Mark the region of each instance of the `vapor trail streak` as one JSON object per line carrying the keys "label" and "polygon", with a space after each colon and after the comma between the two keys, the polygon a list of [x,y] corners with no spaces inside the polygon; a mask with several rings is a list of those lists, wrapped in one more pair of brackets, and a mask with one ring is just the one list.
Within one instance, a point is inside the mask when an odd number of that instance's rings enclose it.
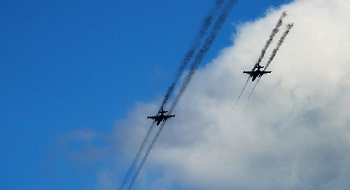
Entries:
{"label": "vapor trail streak", "polygon": [[254,90],[259,82],[261,78],[259,77],[253,88],[250,93],[248,97],[249,100]]}
{"label": "vapor trail streak", "polygon": [[249,81],[250,77],[251,76],[248,76],[247,81],[246,81],[244,86],[241,92],[234,105],[233,108],[234,109],[238,103],[238,102],[246,87]]}
{"label": "vapor trail streak", "polygon": [[133,160],[133,161],[128,170],[126,174],[123,179],[123,180],[119,188],[119,190],[125,189],[124,188],[124,187],[128,180],[135,166],[139,159],[140,155],[142,152],[148,139],[151,132],[154,127],[155,123],[153,121],[152,124],[148,131],[136,155]]}
{"label": "vapor trail streak", "polygon": [[[278,42],[277,46],[276,47],[273,51],[263,71],[265,71],[271,63],[276,55],[277,52],[283,43],[286,37],[290,31],[293,26],[293,22],[292,24],[288,24],[287,27],[286,31],[283,34]],[[255,84],[253,88],[248,97],[248,99],[250,98],[254,90],[259,82],[261,78],[261,76]]]}
{"label": "vapor trail streak", "polygon": [[254,66],[253,69],[258,65],[259,65],[263,58],[266,52],[266,51],[273,40],[274,36],[278,33],[279,29],[283,22],[283,20],[286,16],[287,15],[286,12],[283,12],[276,24],[274,29],[273,29],[271,34],[270,35],[269,39],[267,40],[265,45],[263,49],[262,50],[261,54],[258,59],[258,60]]}
{"label": "vapor trail streak", "polygon": [[207,31],[211,24],[213,19],[220,9],[222,5],[224,0],[218,0],[203,21],[199,31],[190,49],[185,55],[179,67],[175,78],[172,84],[168,89],[166,94],[161,104],[159,111],[165,106],[174,90],[174,89],[178,82],[184,70],[193,56],[193,55],[198,48],[204,36],[206,35]]}
{"label": "vapor trail streak", "polygon": [[131,189],[135,181],[139,174],[139,173],[143,167],[144,164],[152,148],[164,126],[166,122],[165,120],[160,126],[153,140],[146,151],[146,154],[145,155],[141,161],[139,166],[135,174],[133,179],[132,180],[128,189],[129,190]]}
{"label": "vapor trail streak", "polygon": [[[196,70],[201,62],[203,57],[209,49],[217,34],[217,33],[226,19],[228,15],[236,1],[237,0],[229,0],[220,14],[213,28],[199,52],[195,58],[193,63],[192,64],[189,72],[185,79],[185,80],[178,94],[169,111],[170,115],[176,106],[178,104],[177,103],[191,81],[192,77],[195,73]],[[141,161],[141,162],[132,180],[128,189],[130,190],[132,187],[147,158],[149,154],[152,149],[154,144],[159,136],[166,122],[164,121],[159,128],[153,140],[147,150],[145,155]]]}

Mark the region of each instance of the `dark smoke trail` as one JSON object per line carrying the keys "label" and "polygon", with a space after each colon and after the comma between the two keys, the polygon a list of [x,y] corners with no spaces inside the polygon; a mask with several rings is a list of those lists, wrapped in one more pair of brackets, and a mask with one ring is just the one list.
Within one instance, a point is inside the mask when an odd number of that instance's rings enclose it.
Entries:
{"label": "dark smoke trail", "polygon": [[214,6],[209,13],[202,22],[202,24],[196,38],[195,39],[190,49],[185,55],[184,59],[182,61],[175,78],[171,86],[169,87],[159,110],[160,111],[168,101],[170,97],[173,92],[175,87],[179,80],[185,68],[191,59],[193,55],[198,48],[201,42],[212,22],[213,18],[217,13],[220,9],[223,3],[223,0],[217,0]]}
{"label": "dark smoke trail", "polygon": [[[273,51],[263,71],[265,71],[273,60],[276,54],[280,47],[283,43],[286,37],[293,26],[293,22],[292,24],[288,24],[287,27],[286,31],[284,32],[279,41],[276,47]],[[254,90],[259,82],[261,78],[261,76],[255,84],[253,88],[248,97],[248,99],[250,98]]]}
{"label": "dark smoke trail", "polygon": [[124,187],[128,180],[135,166],[139,159],[140,155],[144,148],[145,144],[146,144],[150,134],[151,134],[151,132],[154,127],[155,123],[153,122],[146,135],[137,153],[133,160],[132,164],[130,166],[125,176],[124,177],[122,182],[119,188],[119,190],[125,189],[124,188]]}
{"label": "dark smoke trail", "polygon": [[[283,19],[287,16],[286,12],[283,12],[276,24],[274,29],[273,29],[271,34],[270,34],[269,38],[266,42],[265,46],[264,46],[260,55],[257,62],[256,63],[252,69],[252,72],[260,64],[265,54],[267,49],[270,45],[272,43],[273,39],[275,36],[279,31],[279,29],[283,22]],[[235,108],[238,102],[246,87],[249,80],[250,76],[249,76],[239,96],[236,101],[235,105],[234,105],[233,109]],[[260,78],[259,79],[260,81]]]}
{"label": "dark smoke trail", "polygon": [[[196,50],[200,44],[208,29],[212,22],[213,18],[217,13],[222,5],[224,1],[222,0],[217,0],[215,4],[212,9],[203,21],[199,31],[190,49],[186,54],[177,72],[175,79],[170,87],[169,87],[159,110],[160,111],[168,101],[170,97],[173,92],[176,85],[184,70],[188,63],[191,59]],[[130,176],[132,171],[139,159],[140,154],[142,151],[150,133],[152,128],[153,128],[153,124],[150,129],[149,129],[145,138],[140,147],[138,152],[133,161],[125,177],[124,178],[119,190],[121,190],[124,188],[125,184]]]}
{"label": "dark smoke trail", "polygon": [[246,87],[249,81],[250,77],[249,75],[247,80],[248,81],[246,81],[244,86],[240,94],[235,103],[233,107],[233,110],[235,108],[238,102]]}
{"label": "dark smoke trail", "polygon": [[[209,49],[217,34],[217,33],[226,19],[228,15],[236,1],[237,0],[229,0],[218,18],[211,32],[196,57],[187,76],[186,75],[185,81],[181,88],[179,93],[178,94],[169,111],[169,113],[173,113],[172,112],[176,106],[177,103],[182,95],[189,84],[193,75],[201,62],[203,57]],[[136,179],[146,160],[153,146],[156,141],[166,122],[164,121],[159,128],[156,134],[156,135],[148,148],[145,155],[141,161],[141,162],[128,189],[130,190],[132,187]]]}
{"label": "dark smoke trail", "polygon": [[270,35],[269,39],[267,40],[265,45],[263,49],[262,50],[260,57],[259,56],[258,60],[253,68],[253,69],[257,67],[259,65],[263,58],[265,54],[267,49],[273,40],[274,36],[278,33],[279,29],[279,28],[282,24],[284,17],[286,17],[286,12],[283,12],[276,24],[274,29],[273,29],[271,34]]}
{"label": "dark smoke trail", "polygon": [[264,69],[264,72],[270,64],[274,58],[277,52],[284,41],[286,37],[290,31],[294,24],[292,23],[293,24],[288,24],[287,27],[286,31],[284,32],[279,41],[276,47],[273,51]]}
{"label": "dark smoke trail", "polygon": [[185,76],[184,82],[180,89],[180,90],[175,99],[169,111],[170,114],[173,111],[181,97],[191,81],[193,76],[195,73],[202,60],[204,55],[206,54],[214,40],[215,40],[216,36],[222,25],[225,21],[234,4],[236,3],[236,0],[229,0],[225,6],[223,10],[219,16],[211,32],[202,46],[202,47],[196,56],[190,68],[189,72],[186,77]]}

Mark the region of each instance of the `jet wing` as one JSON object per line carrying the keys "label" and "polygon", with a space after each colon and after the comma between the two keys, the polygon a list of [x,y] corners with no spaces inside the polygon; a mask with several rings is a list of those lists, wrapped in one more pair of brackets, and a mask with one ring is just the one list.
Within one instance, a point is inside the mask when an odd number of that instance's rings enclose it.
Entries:
{"label": "jet wing", "polygon": [[252,72],[254,71],[243,71],[243,73],[250,74],[254,73]]}
{"label": "jet wing", "polygon": [[169,118],[174,117],[176,116],[174,115],[164,115],[163,121],[164,119],[164,121]]}
{"label": "jet wing", "polygon": [[159,116],[148,116],[147,119],[152,119],[156,121],[157,119],[158,121]]}

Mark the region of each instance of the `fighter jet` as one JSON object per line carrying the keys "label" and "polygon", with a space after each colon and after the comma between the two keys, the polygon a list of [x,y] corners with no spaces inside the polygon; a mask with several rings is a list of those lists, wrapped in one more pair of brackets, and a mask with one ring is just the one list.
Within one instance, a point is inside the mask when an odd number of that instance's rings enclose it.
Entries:
{"label": "fighter jet", "polygon": [[253,71],[244,71],[242,72],[250,75],[251,78],[252,76],[252,81],[253,81],[258,77],[260,77],[265,74],[270,73],[272,72],[270,71],[262,71],[261,69],[265,67],[263,66],[258,65],[256,66],[251,70]]}
{"label": "fighter jet", "polygon": [[174,115],[163,115],[169,111],[162,110],[164,109],[162,107],[161,109],[156,116],[148,116],[147,119],[153,119],[155,123],[156,121],[157,123],[157,127],[160,123],[160,122],[164,121],[169,118],[174,117],[176,116]]}

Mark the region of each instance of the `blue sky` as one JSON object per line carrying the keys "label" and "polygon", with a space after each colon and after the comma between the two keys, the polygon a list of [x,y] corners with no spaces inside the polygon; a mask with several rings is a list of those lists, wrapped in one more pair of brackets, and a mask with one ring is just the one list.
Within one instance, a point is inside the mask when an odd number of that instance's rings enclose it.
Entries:
{"label": "blue sky", "polygon": [[[5,0],[0,2],[0,90],[0,135],[1,159],[0,189],[95,189],[96,178],[93,168],[99,167],[100,163],[91,163],[89,169],[82,169],[63,157],[50,157],[51,149],[62,135],[81,129],[90,129],[107,133],[113,130],[115,122],[125,117],[137,102],[148,102],[164,95],[174,76],[182,57],[188,49],[204,16],[215,1],[204,1],[200,0],[171,2],[135,1],[120,0],[116,1],[40,1]],[[208,62],[216,56],[220,50],[232,43],[232,35],[237,24],[264,16],[267,9],[272,6],[276,6],[289,1],[283,0],[255,1],[238,1],[203,62]],[[156,111],[150,109],[150,114]]]}

